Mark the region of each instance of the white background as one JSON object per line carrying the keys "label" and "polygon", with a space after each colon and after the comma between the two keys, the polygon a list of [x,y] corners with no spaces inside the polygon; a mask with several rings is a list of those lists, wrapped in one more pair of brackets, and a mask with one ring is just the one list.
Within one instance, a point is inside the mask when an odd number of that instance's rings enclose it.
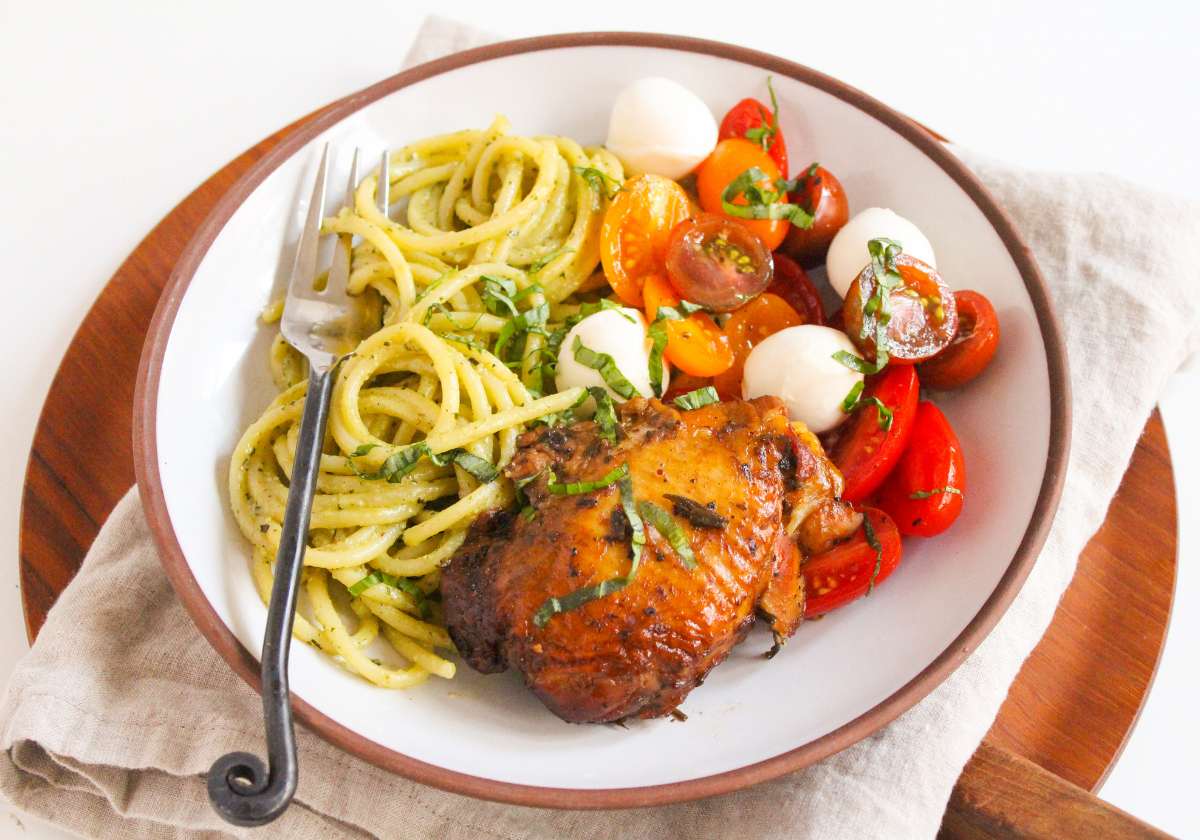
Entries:
{"label": "white background", "polygon": [[[1157,1],[1074,4],[1012,0],[1006,4],[865,2],[836,4],[776,3],[528,2],[251,2],[222,0],[104,4],[50,0],[28,3],[0,0],[0,243],[8,363],[0,367],[0,682],[26,649],[17,578],[18,517],[26,459],[43,399],[70,339],[103,285],[151,227],[206,178],[262,138],[317,108],[397,72],[426,13],[441,13],[509,38],[589,29],[669,32],[727,41],[780,55],[842,79],[964,145],[1032,168],[1103,172],[1200,201],[1200,52],[1193,41],[1200,24],[1200,4]],[[1187,480],[1200,466],[1194,419],[1200,411],[1200,371],[1176,375],[1161,399],[1174,459],[1181,531],[1179,577],[1167,648],[1143,717],[1101,796],[1180,838],[1200,836],[1200,813],[1194,806],[1200,748],[1200,536],[1191,517],[1200,509],[1200,493]],[[0,837],[56,838],[68,835],[0,803]]]}

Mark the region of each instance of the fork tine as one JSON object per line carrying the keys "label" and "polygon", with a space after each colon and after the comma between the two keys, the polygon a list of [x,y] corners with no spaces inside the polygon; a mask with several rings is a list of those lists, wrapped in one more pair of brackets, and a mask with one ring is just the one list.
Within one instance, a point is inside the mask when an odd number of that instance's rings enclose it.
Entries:
{"label": "fork tine", "polygon": [[[345,295],[351,262],[351,250],[352,236],[345,234],[340,234],[337,238],[333,259],[329,272],[326,288],[327,292],[339,295]],[[359,149],[356,148],[353,155],[347,187],[343,206],[353,207],[355,193],[358,181]]]}
{"label": "fork tine", "polygon": [[297,251],[290,283],[291,294],[301,289],[311,289],[315,280],[320,234],[320,228],[324,213],[324,205],[329,157],[329,147],[326,143],[321,159],[303,232]]}
{"label": "fork tine", "polygon": [[387,216],[390,204],[390,177],[389,154],[386,148],[382,154],[379,171],[376,196],[376,207],[383,215]]}

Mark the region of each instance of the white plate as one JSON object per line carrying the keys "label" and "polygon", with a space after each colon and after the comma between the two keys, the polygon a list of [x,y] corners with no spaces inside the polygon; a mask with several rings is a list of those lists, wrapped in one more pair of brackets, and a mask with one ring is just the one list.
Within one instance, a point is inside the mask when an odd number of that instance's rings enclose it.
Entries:
{"label": "white plate", "polygon": [[779,59],[711,43],[651,36],[562,36],[488,48],[418,68],[352,98],[278,147],[235,187],[193,242],[160,306],[143,361],[137,450],[139,482],[173,581],[202,630],[243,676],[254,670],[229,634],[250,651],[260,650],[266,612],[250,579],[249,549],[230,513],[225,489],[229,457],[239,436],[273,398],[266,351],[275,328],[262,328],[257,315],[283,288],[320,148],[331,142],[343,168],[355,144],[375,161],[380,151],[443,132],[487,126],[498,111],[510,119],[516,134],[565,134],[587,145],[603,142],[613,96],[632,80],[652,75],[674,79],[698,94],[718,117],[746,95],[768,101],[765,81],[772,76],[793,169],[817,159],[843,181],[853,213],[870,206],[890,207],[922,228],[937,252],[940,271],[953,288],[982,291],[998,311],[1003,339],[993,365],[969,389],[935,397],[960,437],[967,466],[967,497],[961,518],[948,533],[930,540],[908,539],[899,569],[876,593],[803,628],[771,662],[760,655],[770,647],[770,634],[756,631],[682,704],[689,720],[638,722],[623,727],[567,725],[542,708],[513,674],[483,677],[463,665],[454,681],[433,680],[408,692],[375,688],[306,645],[293,645],[290,677],[302,717],[326,736],[368,759],[442,787],[510,801],[582,805],[663,802],[730,789],[802,766],[866,736],[924,696],[978,644],[1010,602],[1046,535],[1066,460],[1065,357],[1042,282],[1004,216],[958,163],[919,128],[851,89]]}

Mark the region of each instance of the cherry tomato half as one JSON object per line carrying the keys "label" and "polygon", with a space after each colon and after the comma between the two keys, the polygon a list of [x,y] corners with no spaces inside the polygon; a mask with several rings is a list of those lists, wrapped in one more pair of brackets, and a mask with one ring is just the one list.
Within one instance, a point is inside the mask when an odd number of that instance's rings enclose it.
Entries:
{"label": "cherry tomato half", "polygon": [[880,373],[868,377],[861,398],[877,398],[893,412],[891,426],[885,431],[879,428],[879,409],[872,403],[855,410],[851,417],[833,433],[834,437],[827,450],[830,459],[843,475],[844,487],[841,498],[850,503],[862,502],[882,483],[902,456],[911,434],[919,400],[919,385],[917,376],[912,366],[889,366]]}
{"label": "cherry tomato half", "polygon": [[814,164],[804,176],[802,189],[789,194],[789,201],[798,204],[813,215],[812,224],[806,229],[794,225],[789,227],[781,249],[807,269],[824,264],[830,243],[836,234],[849,221],[849,205],[844,189],[838,180],[824,168]]}
{"label": "cherry tomato half", "polygon": [[672,285],[682,298],[720,312],[732,311],[770,286],[773,275],[773,262],[771,253],[751,230],[737,220],[720,214],[702,213],[684,220],[671,232],[665,256],[666,271]]}
{"label": "cherry tomato half", "polygon": [[781,253],[774,253],[773,257],[774,267],[774,279],[766,291],[785,300],[802,318],[802,323],[826,326],[827,320],[820,296],[805,270],[789,257]]}
{"label": "cherry tomato half", "polygon": [[[711,154],[697,169],[697,191],[701,206],[706,212],[724,215],[722,193],[735,178],[753,167],[759,168],[767,177],[758,184],[765,188],[773,188],[774,181],[780,177],[780,171],[775,162],[759,145],[743,138],[731,138],[719,141]],[[738,219],[757,234],[769,250],[774,250],[782,243],[790,223],[786,220],[759,219],[755,220]],[[745,196],[737,196],[733,204],[747,204]]]}
{"label": "cherry tomato half", "polygon": [[[934,389],[950,389],[960,387],[979,376],[988,365],[996,352],[999,336],[998,320],[994,309],[985,296],[973,291],[953,292],[957,310],[958,330],[951,344],[931,358],[917,366],[922,383]],[[778,260],[775,269],[778,275]]]}
{"label": "cherry tomato half", "polygon": [[[664,353],[667,360],[676,367],[693,376],[708,377],[723,373],[733,364],[734,357],[725,334],[707,314],[695,311],[685,320],[667,320],[665,324],[668,340]],[[643,290],[647,318],[652,323],[657,316],[657,311],[660,306],[676,307],[681,303],[670,283],[663,275],[650,275],[646,280]]]}
{"label": "cherry tomato half", "polygon": [[[891,317],[887,325],[887,349],[892,363],[910,364],[930,358],[951,343],[957,330],[958,324],[954,295],[936,270],[912,256],[901,253],[895,259],[902,282],[889,293]],[[878,287],[873,265],[868,265],[850,286],[842,309],[846,333],[868,360],[875,361],[877,313],[863,314]]]}
{"label": "cherry tomato half", "polygon": [[805,323],[802,317],[782,298],[765,292],[734,311],[724,329],[732,354],[732,365],[723,373],[715,377],[713,385],[719,391],[741,394],[743,373],[746,359],[752,348],[769,336],[787,328]]}
{"label": "cherry tomato half", "polygon": [[[785,178],[788,171],[786,146],[782,132],[778,131],[777,117],[772,110],[754,98],[746,98],[733,107],[725,116],[720,125],[718,140],[737,138],[752,139],[747,136],[747,132],[774,125],[776,129],[773,139],[769,134],[763,135],[767,145],[765,150],[776,164],[781,175]],[[760,148],[764,145],[759,141]]]}
{"label": "cherry tomato half", "polygon": [[624,302],[639,308],[643,307],[642,286],[647,275],[663,273],[666,248],[672,230],[689,215],[688,198],[684,190],[672,180],[651,174],[645,174],[626,182],[624,191],[619,192],[606,211],[601,230],[601,258],[604,271],[610,284]]}
{"label": "cherry tomato half", "polygon": [[917,410],[911,434],[902,456],[875,496],[876,503],[896,520],[897,528],[904,534],[929,537],[943,532],[956,520],[962,508],[965,485],[965,466],[961,446],[948,421],[933,403],[921,402]]}
{"label": "cherry tomato half", "polygon": [[895,523],[886,512],[865,506],[861,511],[870,522],[873,531],[882,549],[882,555],[867,542],[864,528],[857,531],[853,537],[825,552],[807,558],[799,568],[805,583],[804,616],[810,618],[827,613],[864,595],[887,579],[897,566],[902,552],[902,539]]}

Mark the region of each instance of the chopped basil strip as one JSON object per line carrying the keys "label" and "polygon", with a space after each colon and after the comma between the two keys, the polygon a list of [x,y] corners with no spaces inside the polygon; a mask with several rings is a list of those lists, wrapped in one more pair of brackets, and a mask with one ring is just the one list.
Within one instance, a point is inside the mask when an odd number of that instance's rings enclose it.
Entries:
{"label": "chopped basil strip", "polygon": [[659,306],[654,319],[647,331],[652,343],[648,362],[651,388],[655,397],[661,397],[663,393],[662,375],[663,371],[663,356],[669,337],[665,325],[666,320],[685,320],[695,312],[703,310],[703,306],[683,300],[677,307]]}
{"label": "chopped basil strip", "polygon": [[841,407],[843,413],[850,413],[856,407],[858,398],[865,386],[864,381],[857,381],[843,401]]}
{"label": "chopped basil strip", "polygon": [[615,468],[603,478],[597,481],[571,483],[563,485],[557,483],[557,479],[553,471],[549,472],[547,488],[550,492],[556,495],[576,495],[591,492],[611,485],[617,482],[625,472],[622,467]]}
{"label": "chopped basil strip", "polygon": [[879,238],[868,241],[868,249],[871,256],[873,273],[876,281],[876,289],[868,299],[861,300],[864,290],[860,287],[860,294],[863,316],[860,338],[869,338],[868,318],[873,316],[876,321],[875,337],[876,355],[876,372],[885,366],[889,358],[887,328],[891,318],[891,292],[901,285],[902,279],[896,264],[896,257],[903,251],[900,243],[890,239]]}
{"label": "chopped basil strip", "polygon": [[352,458],[361,456],[375,448],[379,444],[362,444],[347,459],[358,478],[366,480],[376,480],[385,479],[390,483],[399,483],[403,477],[412,472],[421,458],[432,454],[427,442],[421,441],[389,456],[375,473],[362,473],[354,463]]}
{"label": "chopped basil strip", "polygon": [[687,497],[673,494],[664,494],[664,497],[670,500],[674,503],[673,513],[677,516],[681,516],[687,519],[693,526],[721,530],[728,526],[729,519],[718,514],[711,508]]}
{"label": "chopped basil strip", "polygon": [[444,333],[439,336],[444,340],[464,344],[476,350],[483,351],[487,348],[480,343],[467,337],[451,333]]}
{"label": "chopped basil strip", "polygon": [[720,397],[713,386],[707,386],[681,395],[673,400],[674,405],[683,410],[690,410],[700,408],[718,402]]}
{"label": "chopped basil strip", "polygon": [[648,501],[638,501],[637,506],[638,512],[645,521],[653,527],[668,540],[687,569],[693,571],[696,567],[696,559],[686,534],[670,513]]}
{"label": "chopped basil strip", "polygon": [[611,578],[595,585],[576,590],[560,598],[549,597],[535,613],[532,620],[536,627],[543,629],[554,614],[571,610],[625,588],[633,579],[639,566],[645,539],[644,525],[637,512],[627,462],[620,469],[621,476],[618,481],[623,509],[632,529],[632,564],[626,576]]}
{"label": "chopped basil strip", "polygon": [[426,442],[421,441],[388,457],[378,471],[369,474],[361,472],[351,459],[365,455],[379,444],[362,444],[347,459],[357,476],[365,480],[375,480],[386,479],[390,483],[397,483],[405,476],[412,472],[422,457],[429,457],[437,466],[445,466],[453,462],[484,483],[489,483],[497,478],[499,473],[489,462],[460,448],[434,454]]}
{"label": "chopped basil strip", "polygon": [[465,471],[484,484],[494,481],[500,475],[497,469],[488,461],[465,450],[455,450],[454,463]]}
{"label": "chopped basil strip", "polygon": [[422,618],[427,620],[432,617],[432,609],[425,592],[409,578],[397,578],[393,585],[413,597]]}
{"label": "chopped basil strip", "polygon": [[609,200],[613,199],[618,192],[627,191],[626,187],[622,186],[621,182],[601,170],[591,167],[581,167],[577,166],[572,168],[573,172],[580,175],[597,193]]}
{"label": "chopped basil strip", "polygon": [[624,318],[632,323],[637,323],[636,319],[629,314],[622,305],[606,298],[595,302],[586,303],[581,306],[577,314],[570,316],[565,322],[568,329],[574,326],[587,317],[600,311],[617,310]]}
{"label": "chopped basil strip", "polygon": [[445,281],[456,274],[460,271],[456,268],[448,271],[429,284],[426,289],[416,296],[414,303],[419,303]]}
{"label": "chopped basil strip", "polygon": [[531,521],[536,518],[537,510],[531,505],[526,504],[519,513],[529,521]]}
{"label": "chopped basil strip", "polygon": [[349,594],[353,597],[357,597],[370,588],[383,582],[382,574],[379,570],[375,570],[348,588]]}
{"label": "chopped basil strip", "polygon": [[591,386],[586,391],[583,398],[590,394],[596,401],[596,411],[593,419],[601,426],[601,436],[611,443],[616,443],[616,435],[617,421],[614,404],[610,394],[604,389],[597,386]]}
{"label": "chopped basil strip", "polygon": [[855,384],[842,404],[842,411],[847,414],[865,406],[874,405],[878,410],[878,429],[885,432],[890,430],[893,420],[893,411],[876,397],[859,397],[864,387],[864,382],[860,381]]}
{"label": "chopped basil strip", "polygon": [[868,586],[867,595],[872,593],[876,578],[880,572],[883,558],[883,551],[882,546],[875,532],[868,515],[864,512],[863,517],[863,529],[865,538],[869,546],[877,552],[877,561]]}
{"label": "chopped basil strip", "polygon": [[664,322],[661,317],[656,317],[655,321],[648,327],[648,336],[652,342],[651,349],[648,359],[648,368],[652,392],[654,397],[661,397],[663,393],[663,357],[669,338]]}
{"label": "chopped basil strip", "polygon": [[962,497],[963,495],[962,491],[953,487],[948,486],[939,489],[928,491],[916,491],[910,494],[908,498],[916,500],[928,498],[938,494],[949,493],[956,494]]}
{"label": "chopped basil strip", "polygon": [[548,255],[531,263],[527,271],[530,276],[536,278],[540,271],[544,269],[546,265],[564,254],[575,253],[575,249],[566,247],[562,247]]}
{"label": "chopped basil strip", "polygon": [[[722,209],[728,215],[744,219],[763,219],[786,220],[801,228],[809,228],[814,217],[801,206],[784,201],[789,190],[796,188],[797,182],[778,178],[774,183],[773,188],[760,186],[759,182],[769,179],[766,173],[757,167],[751,167],[732,180],[721,193]],[[746,204],[733,204],[738,196],[745,197]]]}
{"label": "chopped basil strip", "polygon": [[594,351],[584,346],[577,334],[572,349],[576,361],[591,369],[598,371],[609,388],[620,397],[627,400],[639,395],[638,391],[624,376],[620,371],[611,355]]}
{"label": "chopped basil strip", "polygon": [[832,358],[847,367],[858,372],[868,375],[879,373],[886,365],[889,357],[885,351],[874,364],[868,362],[844,350],[840,350],[832,354]]}
{"label": "chopped basil strip", "polygon": [[756,128],[748,129],[745,133],[746,138],[760,145],[764,152],[769,152],[771,147],[774,143],[778,132],[778,119],[779,109],[776,97],[773,90],[770,77],[768,75],[767,86],[771,99],[773,111],[769,127],[767,123],[767,117],[760,106],[759,110],[763,125]]}

